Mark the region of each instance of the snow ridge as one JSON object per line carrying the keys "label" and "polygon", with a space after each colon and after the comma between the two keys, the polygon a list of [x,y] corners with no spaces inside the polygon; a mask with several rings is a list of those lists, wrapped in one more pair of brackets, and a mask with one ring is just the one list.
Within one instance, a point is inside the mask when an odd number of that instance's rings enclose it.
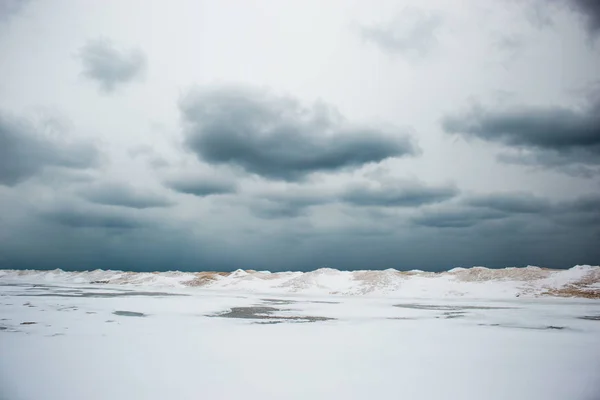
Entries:
{"label": "snow ridge", "polygon": [[530,266],[519,268],[490,269],[485,267],[455,268],[448,271],[436,273],[417,270],[399,271],[393,269],[379,270],[342,271],[329,268],[323,268],[307,272],[277,272],[246,270],[239,269],[232,272],[184,272],[178,271],[156,272],[135,272],[104,270],[69,272],[58,269],[49,271],[29,270],[0,270],[0,282],[30,282],[54,284],[96,284],[168,287],[197,287],[215,290],[235,290],[255,292],[322,294],[327,295],[385,295],[405,297],[431,296],[452,297],[490,297],[541,296],[600,298],[600,266],[578,265],[569,269],[559,270]]}

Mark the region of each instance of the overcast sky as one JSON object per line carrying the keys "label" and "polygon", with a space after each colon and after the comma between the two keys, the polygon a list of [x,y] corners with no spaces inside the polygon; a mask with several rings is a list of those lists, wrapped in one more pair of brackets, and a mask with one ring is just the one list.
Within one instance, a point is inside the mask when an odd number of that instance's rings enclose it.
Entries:
{"label": "overcast sky", "polygon": [[589,0],[302,0],[140,1],[129,0],[0,0],[0,268],[32,268],[158,270],[310,270],[325,266],[341,269],[408,269],[441,270],[459,266],[500,267],[534,265],[553,267],[600,264],[600,2]]}

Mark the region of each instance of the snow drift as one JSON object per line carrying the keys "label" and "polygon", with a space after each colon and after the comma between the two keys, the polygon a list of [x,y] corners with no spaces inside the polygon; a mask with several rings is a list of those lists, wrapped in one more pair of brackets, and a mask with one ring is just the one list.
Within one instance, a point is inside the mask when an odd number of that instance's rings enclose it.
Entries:
{"label": "snow drift", "polygon": [[437,273],[416,270],[408,271],[399,271],[392,269],[380,270],[341,271],[334,269],[324,268],[308,272],[276,272],[245,270],[240,269],[233,272],[132,272],[104,270],[69,272],[58,269],[49,271],[27,270],[0,270],[0,282],[34,282],[60,284],[93,284],[186,287],[204,288],[214,290],[236,290],[253,292],[355,295],[385,295],[403,297],[485,297],[546,296],[600,298],[600,266],[579,265],[565,270],[550,269],[531,266],[519,268],[490,269],[485,267],[455,268],[449,271]]}

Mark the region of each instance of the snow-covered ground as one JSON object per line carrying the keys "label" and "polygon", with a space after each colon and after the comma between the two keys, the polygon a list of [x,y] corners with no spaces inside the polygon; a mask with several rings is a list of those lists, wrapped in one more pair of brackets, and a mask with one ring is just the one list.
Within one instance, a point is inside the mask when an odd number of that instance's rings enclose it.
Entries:
{"label": "snow-covered ground", "polygon": [[[509,277],[490,270],[475,270],[457,280],[452,274],[469,272],[460,270],[440,276],[417,272],[403,277],[393,271],[352,273],[329,270],[311,273],[272,274],[279,283],[270,286],[254,272],[238,271],[212,281],[212,285],[182,285],[191,279],[184,273],[155,274],[154,282],[129,273],[98,271],[84,273],[0,271],[0,400],[188,399],[503,399],[584,400],[600,399],[600,301],[591,299],[532,296],[540,287],[563,286],[590,276],[596,267],[582,267],[559,273],[534,271],[532,280],[524,280],[522,271]],[[358,290],[369,279],[376,288],[367,292]],[[537,282],[530,292],[523,291],[524,282]],[[101,280],[114,282],[89,284]]]}

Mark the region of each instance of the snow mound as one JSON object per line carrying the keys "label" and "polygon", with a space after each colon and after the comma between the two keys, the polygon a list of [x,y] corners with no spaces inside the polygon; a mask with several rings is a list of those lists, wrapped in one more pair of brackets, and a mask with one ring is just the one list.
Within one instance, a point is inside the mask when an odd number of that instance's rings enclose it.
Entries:
{"label": "snow mound", "polygon": [[394,269],[378,270],[343,271],[330,268],[322,268],[308,272],[277,272],[246,270],[239,269],[232,272],[199,272],[195,273],[178,271],[156,272],[134,272],[103,270],[68,272],[59,269],[48,271],[26,270],[0,270],[0,282],[31,282],[49,284],[94,284],[207,288],[213,290],[235,290],[252,292],[293,293],[345,295],[379,295],[401,297],[439,296],[446,297],[482,297],[547,296],[600,298],[600,266],[578,265],[569,269],[561,270],[530,266],[519,268],[492,269],[483,267],[457,268],[437,273],[418,270],[398,271]]}

